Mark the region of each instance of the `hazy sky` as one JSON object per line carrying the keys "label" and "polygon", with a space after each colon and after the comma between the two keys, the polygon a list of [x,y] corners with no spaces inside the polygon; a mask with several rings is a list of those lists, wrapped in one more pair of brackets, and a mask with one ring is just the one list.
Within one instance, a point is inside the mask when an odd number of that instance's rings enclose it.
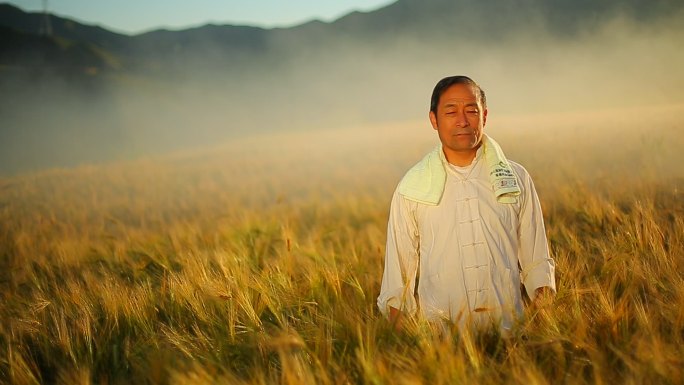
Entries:
{"label": "hazy sky", "polygon": [[[315,19],[330,21],[354,10],[370,11],[391,3],[397,0],[192,0],[62,0],[48,0],[48,7],[53,13],[91,24],[98,24],[111,30],[127,33],[137,33],[162,27],[177,29],[209,23],[251,25],[266,27],[291,26]],[[8,2],[28,11],[43,10],[43,0],[0,0],[0,2]]]}

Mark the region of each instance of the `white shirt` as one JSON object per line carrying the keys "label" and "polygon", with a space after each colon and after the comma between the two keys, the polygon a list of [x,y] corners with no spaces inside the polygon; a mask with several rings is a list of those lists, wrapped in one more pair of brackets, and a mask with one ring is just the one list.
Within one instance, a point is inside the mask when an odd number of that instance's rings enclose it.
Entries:
{"label": "white shirt", "polygon": [[[517,163],[510,162],[519,182],[521,194],[513,204],[499,203],[495,198],[481,152],[479,149],[471,169],[447,167],[447,181],[441,201],[435,207],[408,200],[396,191],[393,195],[389,218],[384,272],[381,289],[377,302],[382,313],[387,315],[391,306],[413,315],[419,307],[422,316],[429,320],[448,319],[462,327],[485,326],[491,323],[498,324],[505,333],[523,312],[520,282],[524,284],[528,294],[532,299],[537,288],[547,286],[555,290],[554,262],[549,254],[540,204],[532,181],[527,171]],[[418,269],[420,274],[417,290],[418,304],[414,295]]]}

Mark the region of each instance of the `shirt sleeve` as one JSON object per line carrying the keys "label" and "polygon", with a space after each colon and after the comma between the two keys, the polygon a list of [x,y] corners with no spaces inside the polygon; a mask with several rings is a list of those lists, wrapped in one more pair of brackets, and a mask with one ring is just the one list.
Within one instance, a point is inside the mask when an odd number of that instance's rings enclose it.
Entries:
{"label": "shirt sleeve", "polygon": [[540,202],[532,180],[524,168],[520,174],[524,188],[524,199],[520,217],[518,258],[522,270],[521,278],[530,299],[534,299],[536,289],[545,286],[551,288],[555,293],[556,289],[555,278],[555,262],[550,256]]}
{"label": "shirt sleeve", "polygon": [[380,294],[377,300],[377,304],[383,316],[388,317],[390,306],[409,314],[414,314],[417,307],[414,295],[417,268],[419,259],[419,236],[414,212],[411,208],[411,202],[407,200],[395,190],[391,204],[388,223],[384,270]]}

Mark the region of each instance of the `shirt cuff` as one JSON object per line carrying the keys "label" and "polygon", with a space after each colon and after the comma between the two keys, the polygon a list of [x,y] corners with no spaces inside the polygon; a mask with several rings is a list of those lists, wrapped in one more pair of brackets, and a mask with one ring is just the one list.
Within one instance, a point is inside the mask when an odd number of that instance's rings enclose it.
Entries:
{"label": "shirt cuff", "polygon": [[555,269],[551,262],[545,266],[543,264],[536,268],[527,272],[523,272],[523,283],[530,299],[534,300],[536,288],[544,287],[549,287],[555,294],[556,290],[555,277],[554,271]]}
{"label": "shirt cuff", "polygon": [[381,296],[378,299],[377,304],[380,311],[386,318],[389,318],[390,307],[397,309],[407,314],[412,315],[416,312],[417,306],[416,301],[413,295],[409,295],[402,303],[400,296],[392,296],[388,298]]}

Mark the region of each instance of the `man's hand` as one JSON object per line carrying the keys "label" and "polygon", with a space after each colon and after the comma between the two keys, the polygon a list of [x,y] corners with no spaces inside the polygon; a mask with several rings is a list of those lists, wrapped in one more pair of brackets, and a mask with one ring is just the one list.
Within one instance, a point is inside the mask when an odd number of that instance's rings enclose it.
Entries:
{"label": "man's hand", "polygon": [[391,324],[393,324],[395,331],[401,331],[403,328],[403,315],[401,311],[400,310],[390,306],[389,310],[389,320]]}
{"label": "man's hand", "polygon": [[551,288],[547,286],[543,286],[536,289],[534,294],[534,298],[532,302],[533,306],[537,308],[544,308],[552,304],[555,294]]}

